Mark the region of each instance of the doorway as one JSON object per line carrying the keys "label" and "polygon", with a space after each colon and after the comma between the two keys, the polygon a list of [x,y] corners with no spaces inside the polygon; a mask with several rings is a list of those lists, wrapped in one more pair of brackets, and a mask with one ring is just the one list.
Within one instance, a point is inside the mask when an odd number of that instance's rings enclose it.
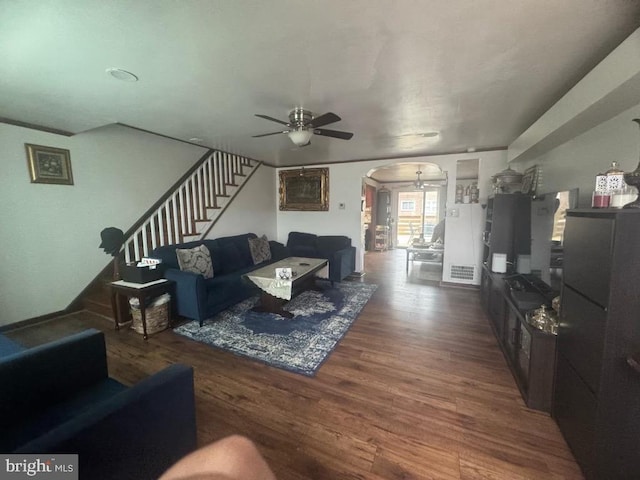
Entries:
{"label": "doorway", "polygon": [[441,216],[440,206],[441,202],[441,188],[435,187],[428,187],[421,190],[401,191],[397,191],[397,213],[396,244],[400,247],[407,247],[411,245],[415,239],[421,238],[430,242],[435,227],[439,221]]}

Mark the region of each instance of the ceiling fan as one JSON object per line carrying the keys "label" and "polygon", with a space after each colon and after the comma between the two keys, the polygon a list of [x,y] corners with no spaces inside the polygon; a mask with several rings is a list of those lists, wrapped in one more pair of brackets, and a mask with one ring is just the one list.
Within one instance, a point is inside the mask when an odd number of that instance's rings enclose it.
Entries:
{"label": "ceiling fan", "polygon": [[442,185],[442,181],[438,180],[425,181],[421,177],[422,174],[421,167],[418,167],[418,170],[416,172],[416,179],[411,183],[406,184],[397,186],[404,187],[411,187],[416,190],[424,190],[429,187],[438,187]]}
{"label": "ceiling fan", "polygon": [[420,169],[416,171],[417,178],[413,183],[414,187],[417,189],[423,189],[427,186],[425,182],[420,177],[422,173]]}
{"label": "ceiling fan", "polygon": [[288,127],[287,130],[252,136],[255,138],[279,134],[287,134],[293,143],[299,147],[309,145],[312,135],[317,135],[331,137],[346,140],[353,138],[353,133],[341,131],[319,128],[326,125],[340,121],[340,117],[334,113],[326,113],[315,118],[312,112],[299,107],[295,107],[289,114],[289,123],[266,115],[259,114],[255,114],[255,116],[282,124]]}

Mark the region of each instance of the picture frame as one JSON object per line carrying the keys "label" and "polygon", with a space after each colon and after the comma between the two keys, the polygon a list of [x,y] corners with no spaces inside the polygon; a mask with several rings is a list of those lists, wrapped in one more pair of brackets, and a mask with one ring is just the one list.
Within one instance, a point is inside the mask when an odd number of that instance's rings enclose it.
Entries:
{"label": "picture frame", "polygon": [[27,156],[27,160],[31,183],[70,185],[74,185],[70,156],[70,151],[66,149],[30,144],[25,144]]}
{"label": "picture frame", "polygon": [[329,168],[322,168],[304,169],[300,169],[284,170],[279,172],[279,191],[280,203],[279,208],[283,211],[329,211]]}
{"label": "picture frame", "polygon": [[521,192],[527,195],[535,195],[537,189],[538,179],[538,165],[526,169],[523,175],[522,181]]}

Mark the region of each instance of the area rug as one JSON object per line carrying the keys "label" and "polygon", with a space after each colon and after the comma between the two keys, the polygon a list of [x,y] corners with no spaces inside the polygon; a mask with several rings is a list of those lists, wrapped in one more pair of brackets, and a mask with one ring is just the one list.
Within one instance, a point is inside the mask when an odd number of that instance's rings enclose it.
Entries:
{"label": "area rug", "polygon": [[200,327],[196,320],[175,328],[174,332],[200,342],[260,361],[272,366],[312,377],[348,330],[377,287],[372,284],[343,282],[331,287],[329,282],[317,281],[318,289],[303,292],[288,303],[284,308],[294,314],[293,318],[287,319],[275,314],[254,312],[250,310],[258,301],[258,295],[237,304],[208,320]]}

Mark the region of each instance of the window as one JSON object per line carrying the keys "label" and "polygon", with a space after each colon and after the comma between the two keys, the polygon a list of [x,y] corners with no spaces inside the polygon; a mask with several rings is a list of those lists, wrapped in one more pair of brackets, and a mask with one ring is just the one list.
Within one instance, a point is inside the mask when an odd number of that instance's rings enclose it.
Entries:
{"label": "window", "polygon": [[437,198],[428,198],[427,196],[425,203],[425,216],[437,216],[438,211],[438,207]]}
{"label": "window", "polygon": [[413,200],[402,200],[401,203],[400,210],[406,212],[413,212],[415,209],[415,201]]}

